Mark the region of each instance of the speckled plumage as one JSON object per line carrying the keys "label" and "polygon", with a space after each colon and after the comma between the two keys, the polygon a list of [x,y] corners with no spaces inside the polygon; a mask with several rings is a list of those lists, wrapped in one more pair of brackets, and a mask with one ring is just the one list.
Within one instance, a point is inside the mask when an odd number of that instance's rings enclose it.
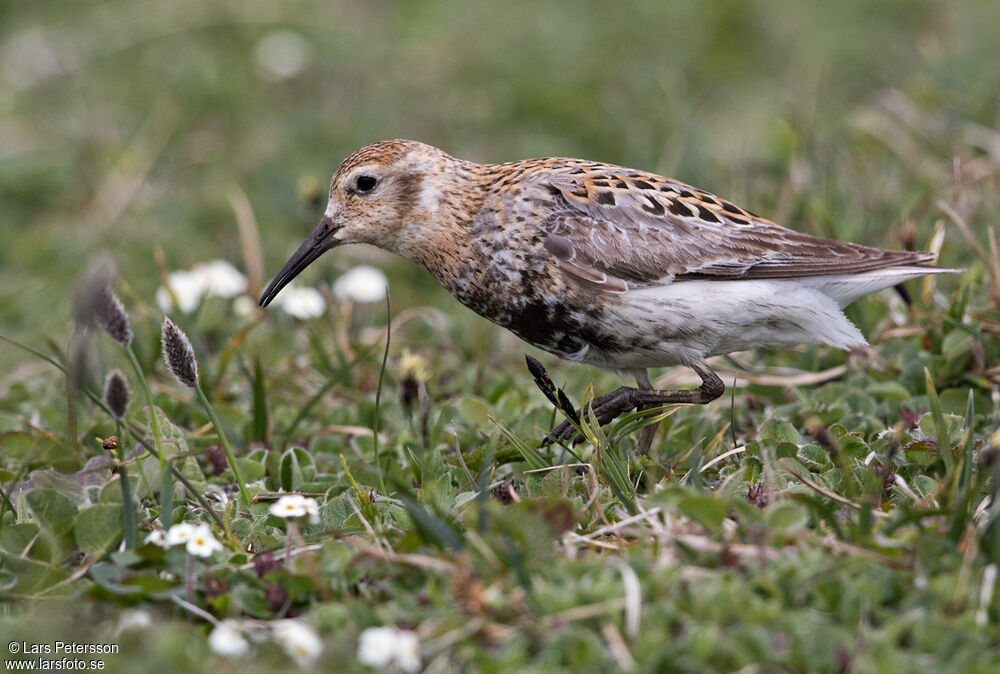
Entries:
{"label": "speckled plumage", "polygon": [[[369,243],[402,255],[423,266],[462,303],[538,347],[564,358],[636,374],[643,383],[647,367],[682,364],[695,368],[708,383],[714,376],[704,362],[708,356],[739,350],[817,341],[848,349],[865,341],[840,310],[859,296],[923,274],[945,271],[934,267],[932,253],[885,250],[815,237],[785,228],[700,189],[647,172],[579,159],[546,158],[491,165],[463,161],[422,143],[394,139],[366,146],[345,159],[332,179],[328,208],[322,221],[265,292],[260,301],[265,306],[281,287],[325,250],[346,243]],[[721,382],[712,381],[701,397],[719,395]]]}

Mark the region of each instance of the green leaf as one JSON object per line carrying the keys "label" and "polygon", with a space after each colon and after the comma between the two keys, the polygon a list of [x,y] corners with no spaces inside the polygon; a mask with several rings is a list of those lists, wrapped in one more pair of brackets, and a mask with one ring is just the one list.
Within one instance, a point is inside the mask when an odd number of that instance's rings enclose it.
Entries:
{"label": "green leaf", "polygon": [[267,473],[265,467],[262,462],[252,459],[244,457],[235,457],[240,471],[246,483],[257,481],[265,477]]}
{"label": "green leaf", "polygon": [[340,497],[327,502],[321,509],[320,513],[323,526],[331,528],[339,528],[343,527],[347,520],[354,514],[354,510],[346,498]]}
{"label": "green leaf", "polygon": [[910,460],[914,461],[924,469],[936,461],[938,456],[939,451],[935,441],[931,438],[924,438],[922,439],[908,443],[904,448],[904,454]]}
{"label": "green leaf", "polygon": [[773,504],[766,511],[765,518],[768,526],[786,533],[792,533],[805,527],[808,523],[808,513],[803,507],[795,503],[784,501]]}
{"label": "green leaf", "polygon": [[[154,409],[159,425],[163,442],[163,452],[165,458],[169,458],[180,452],[184,452],[188,451],[188,447],[186,433],[180,428],[173,424],[163,411],[159,407],[155,407]],[[145,422],[149,427],[150,419],[148,406],[145,410]]]}
{"label": "green leaf", "polygon": [[950,449],[952,445],[949,430],[945,423],[944,416],[938,395],[930,372],[925,366],[924,370],[926,389],[934,425],[936,439],[947,469],[951,469],[954,462]]}
{"label": "green leaf", "polygon": [[800,435],[793,425],[786,421],[771,417],[761,427],[759,433],[760,438],[771,440],[777,443],[783,443],[785,442],[797,445],[802,441]]}
{"label": "green leaf", "polygon": [[6,596],[26,596],[35,595],[47,590],[56,584],[66,579],[69,575],[69,571],[53,565],[31,559],[10,555],[3,553],[0,557],[5,571],[12,573],[17,579],[16,587]]}
{"label": "green leaf", "polygon": [[[922,416],[918,423],[921,433],[926,436],[932,436],[936,439],[939,449],[943,452],[952,448],[957,438],[961,436],[964,425],[964,418],[955,414],[943,413],[938,419],[931,411]],[[946,439],[943,445],[942,437]]]}
{"label": "green leaf", "polygon": [[799,451],[799,447],[796,443],[790,442],[779,442],[775,449],[775,454],[776,458],[792,458],[796,457]]}
{"label": "green leaf", "polygon": [[[635,504],[635,487],[628,475],[628,463],[618,442],[611,442],[606,447],[604,451],[600,453],[595,462],[596,467],[600,476],[631,515],[637,514],[638,510]],[[599,430],[595,420],[595,427]]]}
{"label": "green leaf", "polygon": [[814,444],[805,444],[800,448],[795,456],[806,466],[813,472],[821,472],[831,468],[833,464],[829,457],[829,453],[824,449]]}
{"label": "green leaf", "polygon": [[91,578],[102,588],[113,594],[122,595],[138,594],[139,588],[121,586],[121,581],[125,578],[127,573],[126,569],[114,564],[101,562],[92,565],[88,572]]}
{"label": "green leaf", "polygon": [[68,473],[79,470],[82,466],[81,455],[68,444],[56,441],[53,437],[19,431],[0,432],[0,456],[4,457],[7,468],[16,472],[37,467],[49,468]]}
{"label": "green leaf", "polygon": [[24,554],[24,550],[39,535],[39,525],[33,522],[25,522],[11,526],[0,527],[0,548],[5,551],[11,554],[20,556]]}
{"label": "green leaf", "polygon": [[874,382],[866,386],[866,392],[873,396],[892,399],[901,401],[909,399],[912,395],[910,391],[897,381],[885,381],[883,382]]}
{"label": "green leaf", "polygon": [[248,585],[240,584],[233,588],[231,592],[232,599],[236,602],[241,611],[253,617],[263,619],[272,618],[274,613],[269,606],[262,589],[253,587]]}
{"label": "green leaf", "polygon": [[518,451],[531,470],[545,468],[549,466],[538,450],[528,444],[514,433],[505,424],[490,416],[489,420],[499,428],[501,432]]}
{"label": "green leaf", "polygon": [[470,395],[464,395],[456,402],[461,415],[470,425],[477,426],[484,426],[488,424],[492,413],[490,405],[484,400],[478,397]]}
{"label": "green leaf", "polygon": [[18,578],[14,573],[4,569],[0,569],[0,595],[6,594],[12,591],[17,586]]}
{"label": "green leaf", "polygon": [[680,512],[701,524],[711,531],[717,531],[721,526],[728,511],[726,503],[714,498],[702,496],[687,496],[678,501],[677,506]]}
{"label": "green leaf", "polygon": [[74,519],[77,514],[77,507],[66,497],[54,489],[34,489],[26,493],[26,502],[32,513],[42,528],[57,536],[67,533],[73,526]]}
{"label": "green leaf", "polygon": [[253,439],[259,442],[269,443],[269,419],[267,407],[266,380],[259,355],[255,355],[254,362],[253,391],[254,395],[253,406]]}
{"label": "green leaf", "polygon": [[72,473],[64,473],[49,468],[32,471],[30,477],[33,488],[38,489],[50,489],[55,490],[78,506],[83,505],[87,500],[87,486],[99,482],[99,475],[92,466]]}
{"label": "green leaf", "polygon": [[122,514],[120,506],[100,504],[85,509],[80,512],[73,527],[74,534],[78,547],[87,554],[93,557],[98,557],[102,556],[120,542],[124,529]]}
{"label": "green leaf", "polygon": [[958,542],[965,530],[970,508],[971,494],[969,488],[972,476],[973,464],[974,416],[974,395],[971,388],[968,393],[968,398],[965,422],[966,426],[960,461],[955,468],[958,472],[958,480],[953,480],[951,485],[952,497],[952,519],[950,529],[950,535],[953,541]]}
{"label": "green leaf", "polygon": [[461,549],[464,545],[464,539],[455,525],[441,518],[427,510],[406,487],[399,483],[394,486],[399,491],[398,496],[413,521],[416,528],[424,540],[442,548]]}
{"label": "green leaf", "polygon": [[306,462],[311,463],[311,457],[302,448],[292,447],[287,450],[283,453],[280,465],[280,483],[282,488],[286,491],[295,491],[299,490],[304,480],[302,464]]}
{"label": "green leaf", "polygon": [[941,352],[947,362],[955,362],[967,358],[971,351],[974,340],[972,336],[963,330],[956,329],[949,332],[944,338],[941,345]]}
{"label": "green leaf", "polygon": [[89,571],[89,575],[101,588],[114,595],[166,599],[175,592],[178,584],[175,580],[171,580],[150,573],[138,574],[117,565],[102,562],[92,565]]}

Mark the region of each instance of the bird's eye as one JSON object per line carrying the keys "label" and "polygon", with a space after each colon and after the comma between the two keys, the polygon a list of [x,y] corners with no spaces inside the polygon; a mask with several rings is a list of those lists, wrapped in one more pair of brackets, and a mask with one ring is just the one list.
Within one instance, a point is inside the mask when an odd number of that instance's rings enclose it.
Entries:
{"label": "bird's eye", "polygon": [[365,193],[369,192],[374,189],[377,183],[377,179],[375,177],[368,175],[362,175],[356,178],[355,187],[358,192]]}

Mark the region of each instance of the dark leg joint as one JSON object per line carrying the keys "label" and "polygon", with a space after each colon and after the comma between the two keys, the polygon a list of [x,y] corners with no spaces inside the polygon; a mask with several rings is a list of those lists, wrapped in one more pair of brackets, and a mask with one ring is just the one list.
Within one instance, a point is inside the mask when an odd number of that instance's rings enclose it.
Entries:
{"label": "dark leg joint", "polygon": [[[642,410],[671,403],[702,404],[719,398],[725,390],[725,383],[703,362],[691,366],[703,379],[699,388],[674,391],[660,391],[643,388],[622,387],[612,392],[596,398],[588,406],[588,417],[591,413],[599,425],[605,425],[620,415],[635,409]],[[576,434],[576,427],[584,416],[584,410],[576,411],[563,390],[554,385],[541,362],[526,355],[527,365],[538,387],[552,404],[563,411],[570,420],[564,421],[550,431],[548,437],[543,440],[543,446],[551,441],[564,442],[571,441]],[[649,426],[644,431],[640,446],[641,451],[647,450],[656,426]],[[576,442],[583,438],[577,437]]]}
{"label": "dark leg joint", "polygon": [[573,422],[578,424],[580,417],[564,391],[553,383],[545,368],[540,362],[529,355],[525,355],[527,366],[534,379],[536,385],[551,403],[566,414]]}
{"label": "dark leg joint", "polygon": [[725,392],[725,384],[715,373],[710,370],[698,373],[703,377],[703,381],[701,385],[698,389],[701,395],[701,402],[706,403],[718,398]]}

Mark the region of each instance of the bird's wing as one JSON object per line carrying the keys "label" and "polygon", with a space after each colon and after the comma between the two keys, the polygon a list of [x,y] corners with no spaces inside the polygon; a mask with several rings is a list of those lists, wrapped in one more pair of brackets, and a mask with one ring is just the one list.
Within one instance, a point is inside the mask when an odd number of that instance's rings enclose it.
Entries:
{"label": "bird's wing", "polygon": [[903,265],[927,265],[935,260],[932,253],[884,250],[807,235],[777,225],[706,192],[661,177],[608,166],[604,171],[590,167],[588,171],[543,172],[525,181],[517,200],[525,220],[539,222],[550,259],[574,279],[606,290],[622,292],[640,285],[695,279],[726,280],[795,277],[861,272]]}

